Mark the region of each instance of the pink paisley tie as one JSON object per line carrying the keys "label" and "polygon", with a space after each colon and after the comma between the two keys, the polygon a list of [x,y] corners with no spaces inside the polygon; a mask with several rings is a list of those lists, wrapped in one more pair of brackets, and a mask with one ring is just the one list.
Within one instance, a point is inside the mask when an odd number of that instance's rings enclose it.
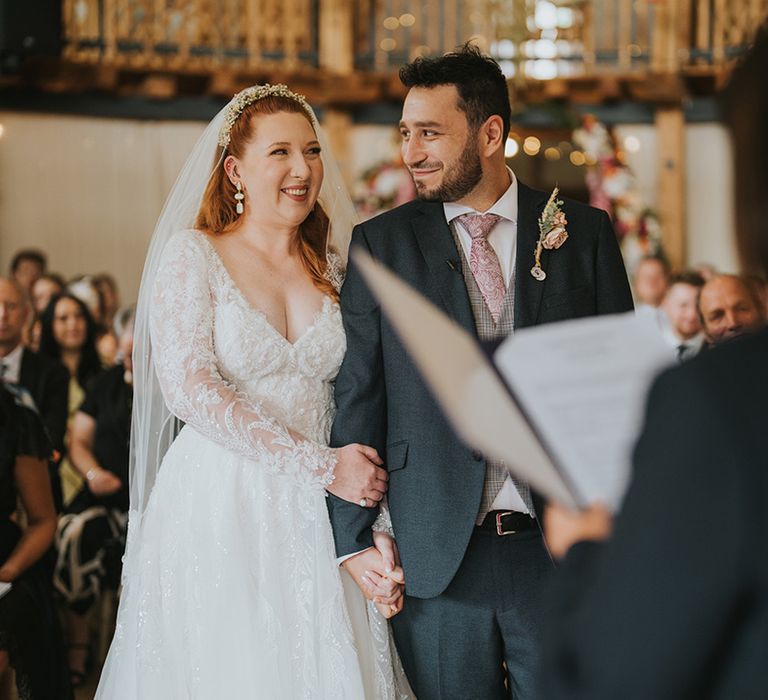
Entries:
{"label": "pink paisley tie", "polygon": [[493,319],[494,323],[498,323],[506,293],[506,289],[499,260],[493,248],[487,240],[489,233],[502,217],[495,214],[465,214],[456,218],[471,236],[472,242],[470,253],[470,268],[480,291]]}

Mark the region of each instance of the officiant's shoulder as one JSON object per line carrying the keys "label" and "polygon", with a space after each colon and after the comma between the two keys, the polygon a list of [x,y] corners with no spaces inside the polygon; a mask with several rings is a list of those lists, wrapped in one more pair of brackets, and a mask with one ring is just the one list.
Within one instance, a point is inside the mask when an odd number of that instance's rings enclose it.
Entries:
{"label": "officiant's shoulder", "polygon": [[765,391],[768,381],[768,366],[763,360],[768,354],[768,327],[753,334],[742,336],[701,353],[688,362],[665,371],[658,376],[654,383],[651,394],[673,403],[681,413],[702,410],[714,410],[722,415],[723,423],[734,422],[742,429],[755,417],[764,417],[768,412],[768,396]]}

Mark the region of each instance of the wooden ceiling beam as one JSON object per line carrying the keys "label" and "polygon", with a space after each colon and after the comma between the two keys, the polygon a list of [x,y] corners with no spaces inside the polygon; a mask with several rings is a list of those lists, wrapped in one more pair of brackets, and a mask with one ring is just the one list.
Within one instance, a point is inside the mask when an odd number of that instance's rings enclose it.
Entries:
{"label": "wooden ceiling beam", "polygon": [[[46,92],[80,94],[90,91],[120,95],[143,95],[160,100],[178,97],[211,96],[226,98],[249,85],[266,82],[285,82],[318,106],[345,109],[371,104],[402,101],[405,91],[395,72],[358,72],[342,76],[330,71],[311,67],[289,69],[284,66],[261,65],[257,67],[237,66],[215,67],[203,62],[190,60],[172,70],[168,65],[150,67],[124,57],[119,63],[108,64],[76,62],[64,59],[30,61],[18,76],[3,76],[0,85],[33,88]],[[729,73],[727,69],[700,66],[681,73],[606,73],[544,81],[530,80],[520,85],[510,86],[515,101],[524,104],[539,104],[552,101],[562,101],[577,104],[601,104],[624,100],[658,104],[679,104],[688,97],[709,96],[718,91],[726,81]]]}

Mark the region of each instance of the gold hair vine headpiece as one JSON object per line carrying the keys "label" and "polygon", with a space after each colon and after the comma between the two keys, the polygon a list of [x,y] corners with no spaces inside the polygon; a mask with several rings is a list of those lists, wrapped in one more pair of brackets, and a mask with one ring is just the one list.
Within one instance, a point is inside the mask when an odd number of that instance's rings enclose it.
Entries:
{"label": "gold hair vine headpiece", "polygon": [[311,118],[312,112],[304,96],[293,92],[285,84],[266,85],[253,86],[245,89],[235,95],[227,106],[224,123],[219,133],[218,143],[222,148],[229,145],[231,128],[245,108],[249,105],[264,98],[274,96],[288,98],[298,103]]}

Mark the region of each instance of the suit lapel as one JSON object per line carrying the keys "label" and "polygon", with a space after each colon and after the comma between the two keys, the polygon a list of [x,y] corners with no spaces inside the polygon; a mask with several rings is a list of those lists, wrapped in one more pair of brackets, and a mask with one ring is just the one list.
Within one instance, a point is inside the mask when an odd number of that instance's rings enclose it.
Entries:
{"label": "suit lapel", "polygon": [[434,203],[422,202],[421,213],[412,219],[411,223],[416,240],[429,269],[432,283],[439,291],[444,307],[453,318],[474,336],[476,332],[474,320],[461,268],[460,256],[445,218],[442,203]]}
{"label": "suit lapel", "polygon": [[[535,262],[535,251],[539,236],[538,219],[549,195],[529,188],[518,180],[518,215],[515,282],[515,303],[514,326],[520,328],[535,324],[538,317],[543,292],[546,281],[538,281],[529,273]],[[546,271],[549,251],[543,250],[541,257],[542,268]]]}

